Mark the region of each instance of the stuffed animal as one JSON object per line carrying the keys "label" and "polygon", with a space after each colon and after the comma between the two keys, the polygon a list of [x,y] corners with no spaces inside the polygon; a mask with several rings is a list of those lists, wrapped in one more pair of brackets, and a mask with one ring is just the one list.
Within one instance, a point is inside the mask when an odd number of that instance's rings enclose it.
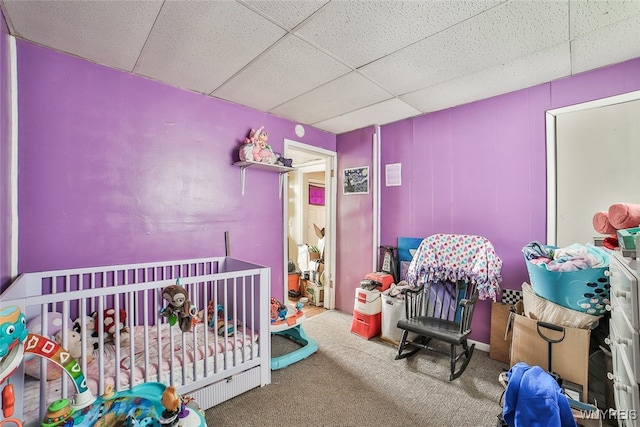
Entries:
{"label": "stuffed animal", "polygon": [[267,143],[268,139],[268,135],[263,126],[257,129],[251,129],[249,137],[245,138],[243,146],[240,148],[239,153],[240,160],[245,161],[250,161],[263,163],[274,164],[277,162],[278,158],[271,148]]}
{"label": "stuffed animal", "polygon": [[125,311],[121,309],[119,311],[119,319],[116,319],[116,311],[112,307],[103,311],[103,325],[99,324],[97,313],[93,313],[95,331],[98,332],[101,327],[108,336],[108,338],[113,339],[118,334],[121,342],[126,343],[129,339],[129,332],[125,322],[127,316]]}
{"label": "stuffed animal", "polygon": [[260,128],[260,131],[258,132],[256,137],[259,150],[257,157],[257,161],[264,163],[273,164],[277,162],[278,158],[274,152],[269,144],[267,144],[268,138],[268,134],[261,130],[263,128]]}
{"label": "stuffed animal", "polygon": [[[63,346],[71,356],[79,363],[81,363],[82,353],[82,345],[81,334],[72,330],[67,331],[67,346],[63,345],[63,332],[62,330],[55,334],[54,339],[59,345]],[[94,346],[87,337],[86,346],[86,358],[88,364],[93,360]]]}
{"label": "stuffed animal", "polygon": [[163,300],[167,301],[168,305],[160,310],[160,314],[169,318],[170,324],[174,324],[177,321],[181,330],[184,332],[190,332],[193,322],[193,316],[197,314],[197,309],[192,304],[188,297],[188,294],[185,288],[178,284],[165,287],[162,292],[162,296]]}
{"label": "stuffed animal", "polygon": [[[95,317],[91,316],[85,316],[85,326],[87,331],[86,335],[90,345],[93,347],[93,350],[97,350],[99,346],[98,341],[98,333],[95,327]],[[78,318],[73,322],[72,326],[72,330],[81,336],[82,332],[82,319]]]}
{"label": "stuffed animal", "polygon": [[[94,332],[95,330],[95,318],[92,316],[85,316],[84,319],[86,328],[89,333]],[[83,319],[79,318],[73,322],[72,327],[72,328],[75,332],[80,333],[82,332],[82,320]]]}

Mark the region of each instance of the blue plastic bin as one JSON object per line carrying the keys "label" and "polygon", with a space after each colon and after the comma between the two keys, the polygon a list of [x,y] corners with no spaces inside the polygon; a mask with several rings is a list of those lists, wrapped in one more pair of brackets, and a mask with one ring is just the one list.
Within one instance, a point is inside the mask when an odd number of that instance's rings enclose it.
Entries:
{"label": "blue plastic bin", "polygon": [[609,267],[596,268],[566,272],[549,271],[543,266],[536,265],[525,259],[532,288],[537,295],[564,307],[595,316],[604,314],[610,298],[610,287],[609,278],[605,274]]}

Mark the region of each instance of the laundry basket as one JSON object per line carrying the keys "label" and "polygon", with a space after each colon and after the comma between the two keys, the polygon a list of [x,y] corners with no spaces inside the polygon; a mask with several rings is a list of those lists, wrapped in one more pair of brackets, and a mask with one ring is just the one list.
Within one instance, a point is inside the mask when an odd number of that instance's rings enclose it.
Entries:
{"label": "laundry basket", "polygon": [[608,267],[587,269],[567,272],[551,271],[547,270],[545,266],[532,263],[525,258],[526,264],[530,279],[532,289],[539,296],[564,307],[592,315],[603,315],[606,311],[606,307],[609,303],[610,293],[610,283],[607,275]]}

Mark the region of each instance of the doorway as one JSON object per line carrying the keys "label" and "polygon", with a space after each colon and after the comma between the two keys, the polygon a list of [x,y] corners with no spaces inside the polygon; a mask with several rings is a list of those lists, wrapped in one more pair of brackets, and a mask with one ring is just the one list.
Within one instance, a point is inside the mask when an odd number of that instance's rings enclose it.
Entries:
{"label": "doorway", "polygon": [[[640,159],[640,150],[637,142],[640,135],[640,90],[602,99],[546,111],[547,151],[547,245],[566,246],[571,244],[593,242],[593,217],[596,212],[608,209],[610,205],[624,201],[634,201],[640,199],[640,189],[638,185],[640,174],[636,165]],[[603,159],[611,159],[612,165],[603,164]],[[576,183],[588,183],[588,185],[576,185]]]}
{"label": "doorway", "polygon": [[[286,139],[284,139],[284,157],[292,159],[292,164],[295,170],[287,174],[283,201],[284,223],[284,257],[285,271],[288,271],[289,260],[293,261],[296,269],[303,272],[318,268],[318,262],[305,263],[302,258],[303,268],[299,268],[300,252],[310,248],[318,248],[323,271],[315,273],[316,291],[322,296],[322,301],[314,305],[312,301],[305,304],[305,313],[315,313],[335,308],[335,262],[336,180],[334,170],[336,162],[336,153],[331,151]],[[286,300],[290,289],[288,279],[284,284],[284,294]],[[307,286],[303,278],[300,282],[300,289]],[[297,298],[289,302],[298,302]],[[324,237],[321,242],[320,232]],[[311,275],[310,280],[315,279]]]}

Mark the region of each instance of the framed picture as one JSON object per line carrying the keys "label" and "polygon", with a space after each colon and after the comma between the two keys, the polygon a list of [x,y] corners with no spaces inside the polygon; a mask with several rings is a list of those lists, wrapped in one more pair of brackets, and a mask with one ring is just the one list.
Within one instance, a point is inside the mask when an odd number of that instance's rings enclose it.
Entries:
{"label": "framed picture", "polygon": [[369,166],[364,167],[350,168],[343,170],[343,195],[362,194],[369,194]]}

